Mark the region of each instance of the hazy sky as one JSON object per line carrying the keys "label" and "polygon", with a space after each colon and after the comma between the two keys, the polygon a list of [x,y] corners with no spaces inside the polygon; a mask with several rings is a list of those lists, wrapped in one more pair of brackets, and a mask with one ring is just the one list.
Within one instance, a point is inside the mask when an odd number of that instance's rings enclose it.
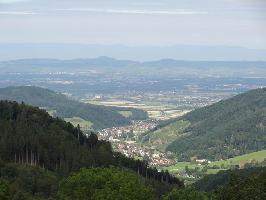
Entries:
{"label": "hazy sky", "polygon": [[0,0],[0,42],[7,42],[68,43],[97,44],[151,45],[199,44],[210,45],[217,45],[240,46],[252,48],[261,48],[266,49],[266,0],[152,0]]}

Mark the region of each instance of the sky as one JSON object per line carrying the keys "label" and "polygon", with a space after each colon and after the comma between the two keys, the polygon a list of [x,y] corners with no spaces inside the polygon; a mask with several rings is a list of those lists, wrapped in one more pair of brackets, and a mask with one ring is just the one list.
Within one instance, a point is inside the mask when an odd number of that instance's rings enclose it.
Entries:
{"label": "sky", "polygon": [[67,43],[90,44],[119,44],[133,46],[146,45],[159,46],[168,46],[180,44],[195,45],[210,45],[239,46],[254,49],[266,49],[266,0],[0,0],[0,43]]}

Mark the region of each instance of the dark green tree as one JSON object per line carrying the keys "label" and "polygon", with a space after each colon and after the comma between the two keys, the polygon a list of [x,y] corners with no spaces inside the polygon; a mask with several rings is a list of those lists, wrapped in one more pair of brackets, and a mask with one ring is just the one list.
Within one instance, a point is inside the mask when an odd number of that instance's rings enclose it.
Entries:
{"label": "dark green tree", "polygon": [[123,199],[132,200],[153,200],[154,198],[152,189],[144,184],[143,180],[134,173],[129,171],[122,171],[117,168],[95,168],[91,169],[83,169],[79,172],[65,179],[61,182],[58,195],[59,199],[64,200],[72,199],[87,200],[125,200]]}

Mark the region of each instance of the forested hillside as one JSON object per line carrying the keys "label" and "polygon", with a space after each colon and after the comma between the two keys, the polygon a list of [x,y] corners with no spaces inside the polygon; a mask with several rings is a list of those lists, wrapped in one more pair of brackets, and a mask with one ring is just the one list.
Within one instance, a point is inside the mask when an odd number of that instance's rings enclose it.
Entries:
{"label": "forested hillside", "polygon": [[10,102],[0,101],[0,156],[3,161],[24,164],[28,164],[34,166],[40,166],[43,168],[50,170],[60,170],[61,173],[68,173],[79,169],[82,167],[103,166],[115,163],[110,143],[103,141],[98,141],[97,137],[94,133],[87,137],[77,128],[75,128],[69,123],[57,118],[53,118],[43,111],[37,108],[28,106],[24,104],[19,105],[19,104]]}
{"label": "forested hillside", "polygon": [[[128,170],[135,174],[136,178],[139,177],[144,184],[154,188],[154,195],[158,197],[174,187],[181,187],[183,183],[166,172],[159,172],[155,169],[149,168],[146,162],[127,158],[118,153],[114,153],[109,142],[98,140],[97,136],[92,133],[88,136],[83,134],[81,130],[60,119],[51,117],[48,113],[38,108],[16,103],[17,102],[0,101],[0,190],[4,192],[10,189],[12,198],[6,199],[18,199],[14,196],[26,196],[25,199],[36,199],[50,197],[57,194],[60,180],[72,173],[84,168],[106,167],[115,166],[120,170]],[[2,194],[0,191],[0,198]]]}
{"label": "forested hillside", "polygon": [[[266,148],[266,89],[256,89],[248,92],[203,108],[193,111],[180,118],[175,122],[162,128],[158,131],[150,133],[146,136],[145,140],[146,142],[153,138],[153,135],[160,133],[162,140],[170,134],[172,139],[175,134],[175,139],[165,150],[175,152],[180,160],[189,160],[193,157],[215,160],[224,159],[247,153],[258,151]],[[176,127],[179,122],[186,122],[189,126]],[[162,130],[165,130],[162,135]]]}
{"label": "forested hillside", "polygon": [[266,167],[259,167],[257,168],[253,168],[242,170],[230,170],[222,172],[216,175],[210,175],[203,179],[190,186],[185,189],[174,190],[167,195],[163,200],[240,200],[259,200],[266,199],[265,185],[266,183]]}
{"label": "forested hillside", "polygon": [[201,191],[208,192],[213,192],[217,190],[222,187],[229,186],[230,182],[231,181],[235,181],[234,182],[247,179],[253,177],[258,176],[256,175],[262,174],[266,172],[266,166],[265,168],[266,161],[264,161],[264,163],[260,166],[262,167],[252,167],[238,170],[234,170],[220,171],[219,173],[215,174],[208,175],[194,183],[193,186],[197,189]]}
{"label": "forested hillside", "polygon": [[250,200],[257,200],[266,199],[265,183],[266,185],[266,167],[257,167],[255,168],[251,168],[239,170],[230,170],[222,172],[215,175],[210,175],[200,180],[194,184],[195,188],[199,190],[212,193],[212,199],[223,200],[237,199]]}
{"label": "forested hillside", "polygon": [[109,127],[126,125],[131,123],[130,120],[134,119],[136,120],[147,119],[147,113],[141,110],[137,109],[129,108],[125,108],[130,111],[133,115],[127,118],[121,115],[118,111],[124,111],[124,108],[108,107],[89,104],[82,103],[68,98],[64,95],[57,93],[47,89],[37,87],[23,86],[21,87],[14,87],[0,88],[0,100],[10,100],[20,102],[24,102],[31,105],[40,107],[44,107],[50,110],[55,110],[54,114],[59,117],[66,118],[79,117],[92,123],[92,128],[97,129],[101,129]]}

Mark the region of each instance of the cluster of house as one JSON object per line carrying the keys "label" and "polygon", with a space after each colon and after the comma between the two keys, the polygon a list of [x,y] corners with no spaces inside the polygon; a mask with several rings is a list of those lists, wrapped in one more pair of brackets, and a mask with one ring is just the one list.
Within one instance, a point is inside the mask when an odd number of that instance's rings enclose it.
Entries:
{"label": "cluster of house", "polygon": [[126,143],[119,143],[116,145],[114,145],[115,150],[123,154],[128,157],[142,157],[149,156],[149,155],[148,151],[144,148],[141,148],[136,145],[133,144],[133,141],[132,143],[128,142]]}
{"label": "cluster of house", "polygon": [[127,142],[123,143],[120,143],[114,144],[114,149],[119,152],[123,154],[128,157],[137,158],[135,157],[140,157],[144,158],[148,160],[150,166],[168,166],[172,165],[176,163],[176,161],[168,158],[166,156],[164,153],[155,153],[154,150],[149,149],[144,147],[139,146],[133,142]]}
{"label": "cluster of house", "polygon": [[133,137],[139,134],[150,130],[156,127],[156,123],[150,122],[138,121],[134,121],[132,124],[132,125],[117,127],[107,128],[100,131],[99,132],[98,134],[100,139],[106,140],[112,142],[118,142],[127,140],[131,137]]}
{"label": "cluster of house", "polygon": [[160,153],[161,154],[153,154],[150,160],[149,165],[152,166],[170,166],[176,164],[176,161],[172,159],[166,158],[164,154]]}
{"label": "cluster of house", "polygon": [[157,126],[157,124],[153,122],[139,121],[134,121],[131,125],[120,127],[115,127],[104,129],[98,132],[98,136],[100,140],[101,139],[109,141],[112,143],[114,150],[119,152],[123,154],[128,157],[134,158],[139,157],[147,159],[149,161],[149,165],[154,166],[167,166],[172,165],[176,163],[176,161],[171,159],[168,159],[165,154],[161,153],[155,153],[152,149],[138,145],[134,140],[134,137],[136,137],[142,133],[146,132],[153,129]]}

